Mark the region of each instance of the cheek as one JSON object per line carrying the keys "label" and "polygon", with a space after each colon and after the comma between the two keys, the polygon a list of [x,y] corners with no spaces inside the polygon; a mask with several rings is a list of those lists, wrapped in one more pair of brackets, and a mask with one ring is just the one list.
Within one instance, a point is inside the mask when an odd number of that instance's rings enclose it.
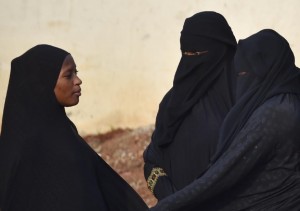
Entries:
{"label": "cheek", "polygon": [[60,92],[60,95],[67,95],[71,90],[72,92],[72,87],[71,83],[67,83],[66,82],[62,83],[58,83],[56,86],[57,91]]}
{"label": "cheek", "polygon": [[63,105],[64,103],[67,99],[67,98],[69,92],[67,87],[65,83],[57,83],[55,88],[54,91],[58,102]]}
{"label": "cheek", "polygon": [[55,95],[58,102],[61,102],[63,98],[64,94],[64,93],[60,86],[56,86],[54,90]]}

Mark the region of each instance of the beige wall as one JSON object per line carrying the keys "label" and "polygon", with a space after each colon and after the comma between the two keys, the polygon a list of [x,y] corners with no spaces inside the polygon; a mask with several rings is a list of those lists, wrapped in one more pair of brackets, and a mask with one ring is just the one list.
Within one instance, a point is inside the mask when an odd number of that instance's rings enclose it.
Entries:
{"label": "beige wall", "polygon": [[2,113],[9,73],[11,60],[33,46],[40,43],[46,43],[58,46],[71,52],[77,63],[79,74],[83,81],[81,103],[77,106],[67,110],[70,117],[76,124],[81,133],[96,133],[119,127],[136,127],[154,123],[159,102],[166,91],[171,87],[173,76],[180,58],[179,43],[180,32],[185,18],[199,11],[212,10],[222,13],[232,27],[237,39],[241,39],[263,28],[273,28],[286,37],[295,53],[297,62],[300,56],[300,27],[298,27],[300,0],[255,0],[249,1],[239,0],[110,0],[9,0],[0,0],[0,118]]}

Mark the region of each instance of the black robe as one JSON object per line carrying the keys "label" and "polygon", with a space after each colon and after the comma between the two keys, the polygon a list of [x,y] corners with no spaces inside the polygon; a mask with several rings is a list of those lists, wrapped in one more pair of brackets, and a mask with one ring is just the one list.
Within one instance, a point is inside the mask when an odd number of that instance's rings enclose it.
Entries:
{"label": "black robe", "polygon": [[107,164],[97,154],[78,134],[75,126],[67,117],[64,108],[57,102],[54,92],[54,88],[64,60],[69,53],[61,49],[47,45],[39,45],[34,47],[21,56],[12,61],[10,79],[4,109],[0,147],[0,211],[64,211],[68,210],[77,211],[87,211],[147,210],[147,206],[135,191]]}
{"label": "black robe", "polygon": [[[234,103],[234,72],[231,64],[235,50],[236,42],[230,27],[223,16],[214,12],[201,12],[191,17],[186,19],[181,34],[180,42],[183,54],[174,77],[173,87],[164,97],[159,106],[159,110],[156,119],[155,130],[152,136],[151,142],[144,154],[145,166],[145,178],[147,179],[153,167],[162,167],[168,176],[160,177],[154,189],[155,195],[159,200],[171,194],[175,191],[181,189],[193,181],[206,170],[212,156],[214,155],[220,127],[226,115]],[[206,52],[200,55],[184,55],[186,51],[191,52]]]}
{"label": "black robe", "polygon": [[235,68],[239,76],[237,84],[237,102],[226,118],[221,130],[218,148],[209,168],[201,177],[183,189],[161,201],[151,210],[173,211],[178,210],[192,211],[201,210],[213,211],[263,210],[294,211],[300,210],[300,123],[300,73],[294,62],[294,57],[287,41],[273,30],[263,30],[239,42],[235,59]]}

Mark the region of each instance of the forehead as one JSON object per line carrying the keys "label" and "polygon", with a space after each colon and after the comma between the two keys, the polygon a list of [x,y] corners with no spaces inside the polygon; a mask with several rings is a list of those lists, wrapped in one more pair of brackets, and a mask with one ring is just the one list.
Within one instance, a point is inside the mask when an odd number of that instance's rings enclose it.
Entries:
{"label": "forehead", "polygon": [[61,70],[61,72],[63,72],[74,69],[75,67],[76,69],[76,65],[74,60],[72,56],[71,55],[67,55],[63,63]]}

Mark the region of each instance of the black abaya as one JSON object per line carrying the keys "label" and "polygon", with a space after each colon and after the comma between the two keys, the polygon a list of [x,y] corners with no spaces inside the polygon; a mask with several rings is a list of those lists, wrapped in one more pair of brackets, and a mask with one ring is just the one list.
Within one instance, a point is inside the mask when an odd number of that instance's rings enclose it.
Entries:
{"label": "black abaya", "polygon": [[294,56],[286,40],[273,30],[263,30],[239,42],[235,59],[235,68],[239,76],[237,84],[237,102],[226,118],[222,127],[218,150],[208,170],[199,178],[183,189],[161,201],[151,210],[180,211],[212,210],[216,211],[261,210],[296,211],[300,210],[300,145],[299,141],[300,133],[300,73],[294,62]]}
{"label": "black abaya", "polygon": [[68,210],[77,211],[119,211],[147,210],[147,206],[134,190],[93,151],[78,134],[76,128],[66,115],[64,108],[57,102],[54,92],[54,88],[64,60],[69,53],[61,49],[47,45],[38,45],[12,61],[10,79],[4,109],[0,147],[0,203],[1,211],[64,211]]}
{"label": "black abaya", "polygon": [[[183,54],[174,77],[173,87],[164,97],[160,105],[156,120],[155,130],[152,136],[151,142],[144,154],[145,166],[145,178],[147,179],[153,167],[161,167],[166,172],[167,176],[160,176],[154,189],[155,195],[159,200],[186,186],[202,174],[207,168],[211,158],[214,154],[221,124],[234,102],[233,92],[234,86],[233,76],[234,72],[231,66],[236,44],[235,38],[228,24],[223,16],[214,12],[201,12],[191,17],[186,19],[181,34],[180,42]],[[185,55],[185,52],[205,52],[199,55]]]}

